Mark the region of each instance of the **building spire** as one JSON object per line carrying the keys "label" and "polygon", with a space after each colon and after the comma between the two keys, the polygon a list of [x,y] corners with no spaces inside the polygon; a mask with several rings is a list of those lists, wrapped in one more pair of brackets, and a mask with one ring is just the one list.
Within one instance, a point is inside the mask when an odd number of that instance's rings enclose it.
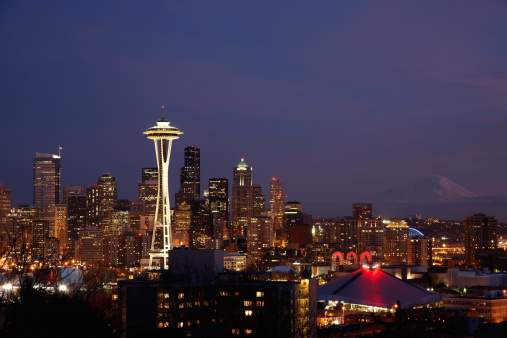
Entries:
{"label": "building spire", "polygon": [[161,122],[170,122],[166,119],[165,118],[165,107],[163,104],[162,109],[162,118],[158,121]]}

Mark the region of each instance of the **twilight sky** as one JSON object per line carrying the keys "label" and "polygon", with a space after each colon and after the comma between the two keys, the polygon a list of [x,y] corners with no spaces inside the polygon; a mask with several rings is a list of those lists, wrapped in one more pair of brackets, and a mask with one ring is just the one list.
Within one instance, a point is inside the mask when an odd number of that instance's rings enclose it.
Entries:
{"label": "twilight sky", "polygon": [[[507,4],[503,1],[179,1],[5,1],[0,2],[0,183],[13,189],[13,205],[32,202],[34,152],[57,152],[62,145],[63,185],[92,185],[104,171],[116,176],[120,198],[136,199],[141,167],[156,166],[153,144],[141,133],[161,117],[161,106],[166,105],[166,117],[185,134],[173,143],[170,172],[171,195],[179,189],[179,169],[183,164],[183,147],[194,144],[201,148],[201,189],[208,189],[208,177],[232,177],[232,168],[243,158],[253,169],[254,182],[263,184],[265,196],[272,176],[283,182],[288,200],[299,200],[307,213],[323,216],[349,215],[353,202],[365,202],[389,188],[399,189],[431,174],[443,175],[479,195],[507,194]],[[460,218],[482,210],[470,210]]]}

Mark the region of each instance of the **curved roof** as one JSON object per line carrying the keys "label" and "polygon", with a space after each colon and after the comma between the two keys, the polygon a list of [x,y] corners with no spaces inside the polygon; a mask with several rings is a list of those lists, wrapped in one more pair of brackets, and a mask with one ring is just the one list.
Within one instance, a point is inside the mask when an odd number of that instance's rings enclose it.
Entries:
{"label": "curved roof", "polygon": [[245,163],[244,158],[241,158],[241,160],[236,167],[239,168],[248,168],[248,165]]}
{"label": "curved roof", "polygon": [[440,301],[442,298],[439,294],[428,291],[397,278],[379,269],[362,268],[354,272],[323,285],[317,288],[317,296],[319,300],[326,300],[341,301],[348,303],[385,308],[392,308],[399,299],[402,309],[406,309],[424,305]]}
{"label": "curved roof", "polygon": [[413,228],[409,228],[409,238],[413,238],[417,236],[421,236],[424,237],[423,233],[418,230]]}

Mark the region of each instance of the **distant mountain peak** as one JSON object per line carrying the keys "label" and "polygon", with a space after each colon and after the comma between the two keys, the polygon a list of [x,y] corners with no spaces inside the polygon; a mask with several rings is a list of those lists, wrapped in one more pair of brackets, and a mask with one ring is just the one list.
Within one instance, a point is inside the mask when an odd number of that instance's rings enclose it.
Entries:
{"label": "distant mountain peak", "polygon": [[421,179],[399,191],[395,191],[390,189],[385,192],[380,196],[380,200],[387,200],[399,202],[418,202],[422,203],[431,202],[447,202],[465,198],[471,198],[478,197],[478,195],[469,191],[465,188],[449,179],[443,176],[437,175],[432,175]]}

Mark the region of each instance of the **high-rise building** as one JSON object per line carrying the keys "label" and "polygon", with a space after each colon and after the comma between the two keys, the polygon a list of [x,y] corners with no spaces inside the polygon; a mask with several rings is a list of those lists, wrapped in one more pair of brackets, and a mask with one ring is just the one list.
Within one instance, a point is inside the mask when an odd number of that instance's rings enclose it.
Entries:
{"label": "high-rise building", "polygon": [[209,178],[209,209],[213,215],[217,215],[221,217],[225,220],[227,225],[229,221],[229,207],[228,178]]}
{"label": "high-rise building", "polygon": [[284,199],[285,199],[283,184],[277,179],[273,177],[273,181],[270,185],[269,194],[269,198],[270,208],[269,212],[272,216],[273,220],[274,237],[276,241],[288,242],[287,233],[283,232],[284,224],[283,218],[285,209]]}
{"label": "high-rise building", "polygon": [[467,217],[464,221],[465,256],[465,265],[474,267],[480,264],[478,257],[478,254],[494,251],[497,247],[497,228],[498,220],[493,217],[487,216],[484,214],[475,214],[472,216]]}
{"label": "high-rise building", "polygon": [[7,240],[6,235],[7,217],[11,210],[11,188],[1,187],[0,185],[0,249],[2,253],[5,250],[2,250],[5,246]]}
{"label": "high-rise building", "polygon": [[386,224],[385,229],[385,260],[389,263],[407,263],[408,258],[409,227],[404,220],[394,219],[390,221],[385,220],[384,223]]}
{"label": "high-rise building", "polygon": [[154,216],[156,207],[158,193],[159,191],[158,168],[142,168],[142,179],[138,186],[138,199],[144,202],[144,211],[145,215],[150,216]]}
{"label": "high-rise building", "polygon": [[175,200],[176,206],[187,201],[200,200],[200,149],[196,146],[187,146],[185,149],[185,154],[184,167],[180,169],[180,182],[181,186],[180,191],[176,195]]}
{"label": "high-rise building", "polygon": [[103,262],[103,232],[97,227],[88,227],[83,230],[79,231],[78,235],[79,239],[78,250],[78,259],[82,264],[91,265],[97,265]]}
{"label": "high-rise building", "polygon": [[[90,195],[69,195],[67,198],[67,237],[66,246],[71,257],[76,257],[76,245],[78,238],[79,231],[83,230],[86,228],[88,216],[87,209],[88,211],[87,202],[88,197],[92,198],[93,194],[91,192]],[[99,191],[95,189],[95,191]]]}
{"label": "high-rise building", "polygon": [[256,266],[261,262],[264,250],[273,247],[274,241],[273,234],[272,219],[268,216],[259,215],[259,216],[252,217],[251,221],[248,227],[247,236],[247,264],[250,265],[252,264]]}
{"label": "high-rise building", "polygon": [[[184,134],[177,128],[170,125],[169,121],[163,117],[158,121],[156,126],[148,128],[144,133],[148,139],[154,140],[157,160],[159,187],[155,215],[155,222],[152,234],[152,243],[151,245],[149,267],[154,269],[153,259],[159,260],[158,266],[164,270],[168,269],[168,256],[169,252],[172,248],[171,217],[169,195],[168,173],[170,156],[172,141],[179,138],[179,135]],[[161,245],[155,247],[157,241],[157,231],[161,236]]]}
{"label": "high-rise building", "polygon": [[105,236],[113,235],[112,228],[113,217],[114,209],[117,205],[117,184],[114,176],[113,178],[110,173],[104,173],[99,179],[97,183],[99,198],[99,225]]}
{"label": "high-rise building", "polygon": [[45,244],[48,240],[49,236],[50,221],[46,219],[41,219],[37,220],[34,220],[33,224],[32,245],[32,259],[40,261],[45,261],[47,253],[45,251]]}
{"label": "high-rise building", "polygon": [[205,249],[207,241],[211,240],[213,235],[213,219],[210,211],[206,208],[204,200],[193,200],[193,201],[186,202],[191,204],[191,219],[189,233],[189,242],[191,249]]}
{"label": "high-rise building", "polygon": [[85,186],[66,186],[64,187],[63,196],[63,201],[62,201],[65,205],[67,202],[68,196],[73,195],[86,195],[86,190]]}
{"label": "high-rise building", "polygon": [[253,198],[253,210],[252,212],[253,216],[261,215],[265,212],[266,208],[266,201],[265,196],[262,192],[262,185],[260,184],[253,184],[252,186]]}
{"label": "high-rise building", "polygon": [[52,237],[58,238],[60,246],[59,250],[62,252],[67,246],[67,234],[68,222],[67,224],[68,217],[67,204],[55,204],[55,222],[50,228],[49,236]]}
{"label": "high-rise building", "polygon": [[245,229],[248,225],[253,214],[253,206],[252,175],[252,167],[249,167],[242,158],[239,164],[233,168],[232,204],[232,235],[235,236],[243,234]]}
{"label": "high-rise building", "polygon": [[53,220],[54,216],[54,206],[61,202],[61,160],[60,155],[40,153],[36,153],[36,157],[34,159],[34,205],[39,208],[41,218],[46,219]]}
{"label": "high-rise building", "polygon": [[407,264],[413,264],[416,266],[428,266],[432,265],[432,243],[431,238],[426,237],[422,236],[415,236],[409,238],[408,247],[408,253]]}
{"label": "high-rise building", "polygon": [[358,225],[358,254],[365,251],[369,251],[375,261],[379,260],[383,257],[385,244],[384,225],[381,219],[357,219]]}
{"label": "high-rise building", "polygon": [[354,204],[353,205],[353,218],[356,219],[364,219],[368,220],[372,218],[372,204],[370,203],[356,203]]}

